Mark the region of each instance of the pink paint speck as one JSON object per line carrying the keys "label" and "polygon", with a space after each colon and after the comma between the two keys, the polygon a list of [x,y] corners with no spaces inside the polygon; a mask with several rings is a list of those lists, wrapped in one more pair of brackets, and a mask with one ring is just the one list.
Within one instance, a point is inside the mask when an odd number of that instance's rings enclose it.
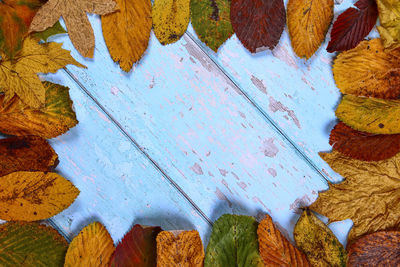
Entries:
{"label": "pink paint speck", "polygon": [[191,167],[190,167],[195,173],[199,175],[203,175],[203,171],[201,167],[198,163],[196,163]]}
{"label": "pink paint speck", "polygon": [[268,171],[268,173],[272,175],[274,177],[278,176],[277,175],[277,173],[275,169],[271,168],[269,168]]}
{"label": "pink paint speck", "polygon": [[119,92],[119,88],[113,86],[112,88],[111,86],[111,93],[116,96],[116,94],[117,96]]}

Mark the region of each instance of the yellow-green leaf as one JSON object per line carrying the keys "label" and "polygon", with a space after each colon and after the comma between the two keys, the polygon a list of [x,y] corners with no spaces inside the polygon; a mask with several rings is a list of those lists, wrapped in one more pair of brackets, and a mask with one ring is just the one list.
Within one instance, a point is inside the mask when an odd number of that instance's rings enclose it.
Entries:
{"label": "yellow-green leaf", "polygon": [[377,2],[379,13],[379,18],[381,26],[378,26],[378,30],[384,42],[384,47],[390,49],[394,49],[400,47],[400,1],[396,0],[377,0]]}
{"label": "yellow-green leaf", "polygon": [[34,37],[36,38],[44,41],[47,42],[48,38],[49,38],[55,35],[68,33],[67,32],[61,25],[59,21],[58,21],[51,27],[46,29],[46,30],[39,32],[37,32],[33,33]]}

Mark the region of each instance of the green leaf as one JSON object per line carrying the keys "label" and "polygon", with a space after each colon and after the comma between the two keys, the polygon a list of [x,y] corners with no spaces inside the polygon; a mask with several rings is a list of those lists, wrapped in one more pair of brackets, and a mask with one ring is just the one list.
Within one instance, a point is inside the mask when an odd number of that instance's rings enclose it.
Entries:
{"label": "green leaf", "polygon": [[46,42],[47,42],[48,38],[55,35],[68,33],[67,32],[61,25],[59,21],[58,21],[51,27],[50,27],[43,31],[39,32],[33,33],[34,37],[35,37]]}
{"label": "green leaf", "polygon": [[209,244],[207,248],[204,266],[207,267],[264,267],[263,261],[259,253],[258,238],[257,234],[258,222],[252,217],[246,216],[225,214],[218,219],[214,224]]}

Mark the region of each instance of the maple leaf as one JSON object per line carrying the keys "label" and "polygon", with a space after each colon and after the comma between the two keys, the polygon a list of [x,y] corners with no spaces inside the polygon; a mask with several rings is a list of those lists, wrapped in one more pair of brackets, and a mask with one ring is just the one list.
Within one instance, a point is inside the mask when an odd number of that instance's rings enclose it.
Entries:
{"label": "maple leaf", "polygon": [[343,176],[345,179],[341,184],[330,184],[330,190],[319,193],[319,198],[312,204],[310,208],[327,217],[332,221],[339,221],[352,218],[354,225],[348,236],[350,243],[356,238],[371,233],[382,230],[394,229],[400,227],[400,203],[398,200],[400,196],[400,154],[386,160],[375,162],[371,162],[361,161],[349,158],[336,151],[329,153],[320,153],[320,155],[330,166],[333,170]]}
{"label": "maple leaf", "polygon": [[37,13],[30,26],[30,31],[37,32],[43,31],[48,28],[54,25],[60,18],[62,16],[65,22],[71,41],[75,47],[82,56],[92,58],[94,53],[95,41],[94,34],[86,13],[94,13],[100,15],[104,15],[116,11],[116,3],[112,0],[48,0]]}
{"label": "maple leaf", "polygon": [[316,52],[323,41],[333,18],[334,0],[289,0],[287,8],[288,26],[289,33],[292,45],[294,51],[299,57],[308,59]]}
{"label": "maple leaf", "polygon": [[293,232],[295,241],[297,245],[306,255],[309,261],[312,266],[330,267],[337,266],[346,266],[347,257],[345,249],[332,232],[326,225],[315,216],[313,212],[308,209],[305,209],[296,224]]}
{"label": "maple leaf", "polygon": [[379,232],[364,236],[359,239],[351,245],[348,249],[349,253],[348,266],[399,266],[400,262],[400,232],[396,231],[390,231],[386,232]]}
{"label": "maple leaf", "polygon": [[61,176],[55,173],[17,171],[1,177],[0,182],[0,188],[2,188],[0,192],[0,219],[11,221],[34,221],[47,219],[57,214],[70,206],[80,192],[73,184]]}
{"label": "maple leaf", "polygon": [[204,250],[202,242],[198,232],[193,230],[191,231],[164,231],[160,232],[157,236],[157,266],[165,266],[196,267],[202,267],[204,258]]}
{"label": "maple leaf", "polygon": [[295,266],[299,267],[306,266],[310,266],[305,255],[295,247],[282,235],[274,224],[271,217],[267,214],[266,216],[259,225],[257,231],[259,243],[260,254],[263,259],[265,266],[274,267],[286,267]]}
{"label": "maple leaf", "polygon": [[157,249],[156,240],[157,234],[163,230],[159,227],[143,227],[137,224],[133,226],[131,230],[126,234],[122,240],[117,246],[115,252],[112,257],[110,264],[111,267],[151,267],[156,266]]}
{"label": "maple leaf", "polygon": [[94,222],[83,228],[79,234],[75,237],[73,239],[69,246],[66,254],[65,259],[64,267],[85,266],[108,267],[112,255],[115,250],[112,238],[107,230],[100,222]]}
{"label": "maple leaf", "polygon": [[400,1],[396,0],[377,0],[377,2],[379,13],[379,18],[381,26],[377,27],[382,39],[383,39],[384,47],[390,49],[400,48]]}
{"label": "maple leaf", "polygon": [[34,38],[26,38],[21,51],[13,60],[6,60],[0,61],[0,86],[6,95],[4,101],[7,102],[12,99],[17,94],[25,104],[37,109],[42,107],[45,103],[45,98],[46,90],[42,83],[38,78],[37,73],[54,73],[69,64],[75,65],[79,67],[85,67],[73,59],[68,51],[61,48],[62,44],[54,43],[39,44]]}
{"label": "maple leaf", "polygon": [[11,173],[17,171],[50,171],[56,167],[58,163],[58,156],[46,140],[35,136],[28,136],[24,137],[13,137],[0,139],[0,177]]}
{"label": "maple leaf", "polygon": [[341,14],[338,17],[334,23],[331,33],[331,39],[326,50],[329,52],[349,50],[357,46],[370,32],[376,23],[378,15],[377,5],[375,0],[359,0],[354,4],[356,8],[351,7]]}
{"label": "maple leaf", "polygon": [[267,48],[272,49],[278,44],[286,23],[286,13],[283,0],[269,0],[271,1],[255,0],[251,1],[245,0],[232,0],[231,9],[231,21],[234,31],[241,42],[250,52],[255,53],[267,49]]}
{"label": "maple leaf", "polygon": [[215,52],[217,52],[220,46],[233,35],[233,31],[230,18],[231,0],[190,0],[191,17],[191,21],[193,28],[201,41],[203,42]]}
{"label": "maple leaf", "polygon": [[64,262],[64,258],[68,243],[65,240],[57,231],[50,227],[36,223],[10,222],[0,225],[0,264],[5,267],[24,266],[63,266]]}
{"label": "maple leaf", "polygon": [[126,72],[130,71],[134,63],[139,61],[148,47],[152,25],[152,17],[151,19],[152,8],[150,0],[140,0],[130,1],[116,0],[120,9],[114,13],[102,16],[102,29],[104,38],[110,54],[114,62],[119,62],[120,67]]}
{"label": "maple leaf", "polygon": [[157,38],[162,45],[170,44],[178,41],[185,32],[188,26],[190,18],[190,0],[155,0],[153,4],[152,10],[153,28],[155,34]]}
{"label": "maple leaf", "polygon": [[388,99],[393,98],[397,98],[400,94],[400,51],[395,50],[391,51],[384,51],[382,43],[380,39],[374,39],[361,42],[356,48],[340,53],[334,62],[333,69],[334,78],[338,87],[343,94],[350,94],[362,96],[369,96]]}
{"label": "maple leaf", "polygon": [[344,95],[336,111],[336,116],[343,122],[355,130],[376,134],[400,134],[400,100],[390,100],[374,98],[368,98],[349,95]]}

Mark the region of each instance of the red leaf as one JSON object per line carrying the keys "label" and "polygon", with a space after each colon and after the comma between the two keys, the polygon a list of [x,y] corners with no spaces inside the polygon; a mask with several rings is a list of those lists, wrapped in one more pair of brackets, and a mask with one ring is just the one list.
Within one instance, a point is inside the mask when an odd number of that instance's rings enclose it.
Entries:
{"label": "red leaf", "polygon": [[376,23],[378,15],[377,5],[375,0],[360,0],[354,4],[358,9],[354,8],[350,8],[337,17],[331,33],[331,39],[326,50],[329,52],[349,50],[356,47],[370,32]]}
{"label": "red leaf", "polygon": [[286,12],[283,0],[232,0],[231,7],[231,20],[232,26],[237,36],[242,43],[250,52],[255,53],[266,49],[267,48],[273,49],[278,43],[286,22]]}
{"label": "red leaf", "polygon": [[390,135],[386,135],[372,134],[359,131],[353,129],[342,122],[339,122],[331,132],[329,144],[336,150],[349,157],[360,160],[367,161],[377,161],[390,158],[397,154],[400,150],[400,134]]}
{"label": "red leaf", "polygon": [[126,234],[122,240],[118,245],[115,252],[112,257],[110,264],[110,266],[121,267],[156,267],[157,248],[156,239],[158,233],[163,230],[159,227],[150,227],[142,226],[137,224]]}

